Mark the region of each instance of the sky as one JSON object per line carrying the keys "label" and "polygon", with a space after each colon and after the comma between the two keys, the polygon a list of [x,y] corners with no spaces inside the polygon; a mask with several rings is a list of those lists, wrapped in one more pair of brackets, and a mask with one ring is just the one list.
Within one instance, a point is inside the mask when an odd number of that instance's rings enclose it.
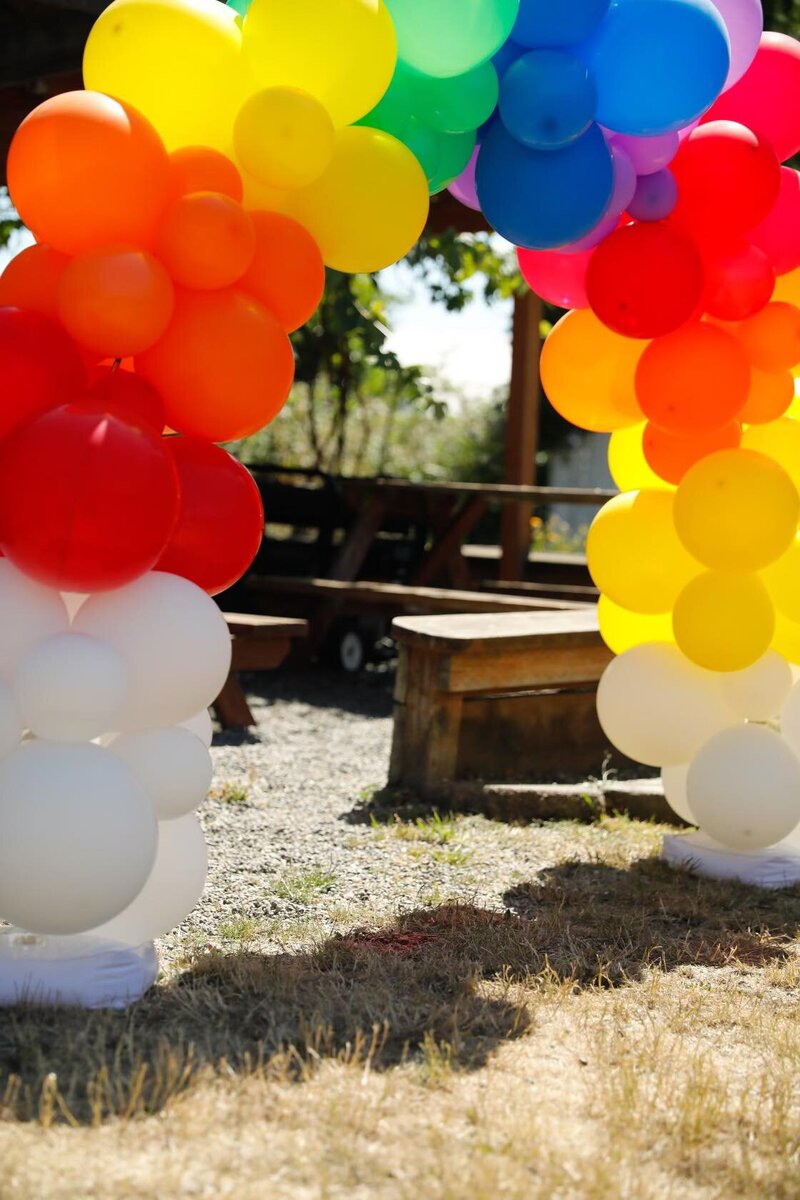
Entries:
{"label": "sky", "polygon": [[445,380],[471,398],[486,398],[494,388],[508,383],[511,369],[511,334],[512,305],[510,301],[496,301],[490,305],[485,302],[478,286],[472,302],[461,312],[453,313],[432,302],[425,286],[416,277],[410,267],[402,263],[382,273],[382,282],[389,293],[401,296],[404,302],[394,305],[391,312],[392,333],[388,345],[404,363],[421,365],[432,369]]}
{"label": "sky", "polygon": [[[460,313],[450,313],[441,305],[433,303],[426,288],[407,264],[401,263],[382,273],[382,283],[387,292],[398,297],[400,301],[392,306],[390,347],[406,365],[422,365],[470,399],[486,399],[496,387],[506,385],[510,379],[512,305],[510,301],[496,301],[489,306],[482,297],[479,284],[475,285],[473,301]],[[0,251],[0,271],[8,259],[33,240],[26,231],[14,236],[8,248]]]}

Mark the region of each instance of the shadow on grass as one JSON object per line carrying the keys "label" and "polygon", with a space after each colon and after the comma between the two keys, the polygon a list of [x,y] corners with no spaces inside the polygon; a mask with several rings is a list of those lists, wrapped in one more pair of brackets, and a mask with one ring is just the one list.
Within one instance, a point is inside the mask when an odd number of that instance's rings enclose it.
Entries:
{"label": "shadow on grass", "polygon": [[530,1026],[530,1016],[517,990],[502,980],[504,931],[508,925],[527,926],[528,921],[471,907],[448,907],[409,914],[390,926],[329,938],[310,951],[274,954],[251,952],[200,954],[189,966],[124,1013],[17,1007],[0,1018],[0,1116],[43,1120],[43,1110],[77,1123],[96,1123],[111,1115],[155,1114],[206,1071],[241,1075],[283,1073],[300,1081],[323,1060],[369,1061],[372,1069],[384,1069],[444,1046],[449,1060],[465,1071],[482,1066],[501,1041],[516,1038]]}
{"label": "shadow on grass", "polygon": [[0,1027],[0,1117],[97,1124],[109,1116],[155,1115],[204,1076],[307,1079],[323,1060],[366,1063],[377,1071],[410,1059],[423,1065],[443,1052],[453,1070],[479,1069],[499,1045],[522,1035],[535,1022],[537,1006],[553,995],[633,983],[649,969],[671,970],[684,965],[719,967],[736,962],[755,967],[783,962],[800,920],[800,891],[773,894],[737,885],[697,880],[647,859],[626,870],[586,863],[553,867],[505,893],[505,914],[469,906],[446,906],[410,912],[378,930],[358,929],[326,940],[312,950],[273,954],[250,952],[204,954],[124,1014],[18,1008],[4,1012]]}

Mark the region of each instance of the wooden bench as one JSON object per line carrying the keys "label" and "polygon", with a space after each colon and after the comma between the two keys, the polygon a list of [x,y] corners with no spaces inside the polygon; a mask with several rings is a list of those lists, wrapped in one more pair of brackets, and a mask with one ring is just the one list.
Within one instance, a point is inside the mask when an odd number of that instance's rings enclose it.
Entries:
{"label": "wooden bench", "polygon": [[224,728],[246,728],[256,724],[244,691],[236,675],[237,671],[273,670],[287,658],[293,640],[307,636],[308,628],[306,621],[288,618],[234,613],[224,613],[232,637],[232,663],[228,680],[213,706],[218,720]]}
{"label": "wooden bench", "polygon": [[395,693],[394,730],[389,787],[412,789],[426,799],[446,798],[460,780],[523,780],[549,773],[552,777],[601,768],[606,744],[594,711],[597,682],[612,656],[600,637],[595,609],[399,618],[392,624],[400,655]]}

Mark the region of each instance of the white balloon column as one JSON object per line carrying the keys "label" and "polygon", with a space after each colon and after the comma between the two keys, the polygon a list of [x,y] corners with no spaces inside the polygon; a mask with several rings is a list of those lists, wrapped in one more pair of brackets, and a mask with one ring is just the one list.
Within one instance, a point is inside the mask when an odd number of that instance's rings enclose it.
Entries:
{"label": "white balloon column", "polygon": [[91,944],[111,956],[110,980],[74,983],[50,989],[50,995],[92,1003],[125,1002],[151,981],[152,969],[126,985],[130,972],[124,947],[138,948],[170,930],[186,916],[202,894],[208,865],[205,839],[194,811],[205,797],[211,780],[211,725],[206,709],[223,687],[230,665],[230,639],[226,623],[210,596],[185,578],[154,571],[119,589],[75,599],[36,583],[4,559],[0,564],[0,825],[0,914],[26,934],[0,937],[0,997],[8,992],[11,978],[36,990],[45,957],[23,953],[28,934],[44,936],[56,957],[73,961],[78,946]]}

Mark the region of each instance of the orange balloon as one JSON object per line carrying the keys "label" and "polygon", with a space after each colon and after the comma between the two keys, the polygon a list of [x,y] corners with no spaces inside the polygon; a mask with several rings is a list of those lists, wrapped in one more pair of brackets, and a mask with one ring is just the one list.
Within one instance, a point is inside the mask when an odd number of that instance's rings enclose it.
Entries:
{"label": "orange balloon", "polygon": [[0,306],[11,306],[29,310],[54,319],[58,319],[58,288],[62,274],[69,261],[69,257],[47,246],[35,244],[24,249],[8,263],[0,278]]}
{"label": "orange balloon", "polygon": [[641,422],[642,415],[637,403],[634,388],[635,369],[648,342],[623,337],[607,328],[588,308],[567,313],[552,329],[543,346],[540,367],[543,386],[550,403],[570,424],[595,432],[612,432]]}
{"label": "orange balloon", "polygon": [[766,372],[754,368],[751,372],[751,385],[747,401],[740,414],[741,421],[746,424],[761,424],[776,420],[786,412],[794,400],[794,379],[790,371]]}
{"label": "orange balloon", "polygon": [[653,424],[677,434],[694,435],[718,429],[736,419],[746,403],[750,386],[750,369],[744,351],[735,337],[713,324],[694,322],[651,342],[642,355],[636,374],[636,391],[642,411]]}
{"label": "orange balloon", "polygon": [[325,268],[320,250],[310,233],[294,219],[278,213],[258,211],[250,213],[256,232],[256,253],[252,264],[238,285],[262,302],[277,318],[286,332],[291,333],[306,323],[319,305],[325,287]]}
{"label": "orange balloon", "polygon": [[741,441],[742,431],[739,422],[732,422],[718,429],[692,436],[682,436],[648,422],[643,435],[643,452],[649,466],[661,479],[677,485],[692,466],[706,456],[722,449],[737,448]]}
{"label": "orange balloon", "polygon": [[253,261],[256,245],[256,237],[251,219],[238,202],[221,193],[202,192],[183,196],[172,204],[165,213],[158,239],[158,253],[176,283],[185,287],[200,289],[215,289],[228,287],[240,279]]}
{"label": "orange balloon", "polygon": [[276,416],[287,399],[294,375],[294,359],[289,339],[274,316],[250,296],[233,289],[210,291],[178,291],[174,317],[164,337],[154,347],[136,359],[136,370],[155,387],[165,401],[167,425],[175,431],[216,442],[236,440],[258,431]]}
{"label": "orange balloon", "polygon": [[73,259],[63,273],[59,289],[59,314],[64,327],[80,345],[102,356],[117,358],[138,354],[150,347],[163,335],[170,321],[174,306],[174,290],[169,276],[159,261],[146,251],[112,249],[89,251]]}
{"label": "orange balloon", "polygon": [[233,162],[219,151],[203,146],[186,146],[169,154],[171,175],[171,198],[175,199],[192,193],[208,191],[225,194],[239,203],[243,198],[243,184],[241,175]]}
{"label": "orange balloon", "polygon": [[56,95],[37,107],[20,125],[9,150],[7,174],[10,193],[20,216],[38,240],[70,255],[115,242],[150,247],[169,191],[169,159],[155,128],[134,109],[108,96],[87,90]]}
{"label": "orange balloon", "polygon": [[785,371],[800,363],[800,307],[780,301],[767,304],[762,310],[736,326],[736,333],[752,365],[763,371]]}

